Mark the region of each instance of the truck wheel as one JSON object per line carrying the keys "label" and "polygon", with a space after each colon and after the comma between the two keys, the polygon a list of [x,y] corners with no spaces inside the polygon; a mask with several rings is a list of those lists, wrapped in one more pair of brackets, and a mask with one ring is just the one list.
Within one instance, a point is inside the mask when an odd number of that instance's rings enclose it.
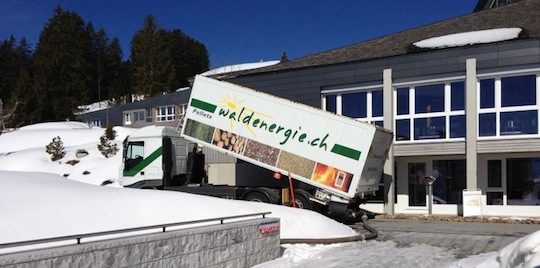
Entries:
{"label": "truck wheel", "polygon": [[309,195],[308,193],[304,193],[304,191],[295,191],[295,203],[297,208],[306,209],[307,209],[311,210],[313,207],[310,200],[309,199]]}
{"label": "truck wheel", "polygon": [[244,199],[247,201],[253,201],[258,202],[271,203],[271,201],[269,197],[264,194],[260,192],[251,192],[247,194]]}

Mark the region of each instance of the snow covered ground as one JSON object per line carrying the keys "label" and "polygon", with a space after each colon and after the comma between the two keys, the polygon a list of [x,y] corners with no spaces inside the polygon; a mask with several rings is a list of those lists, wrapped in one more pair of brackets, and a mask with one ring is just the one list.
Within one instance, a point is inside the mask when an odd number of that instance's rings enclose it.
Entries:
{"label": "snow covered ground", "polygon": [[[97,151],[97,142],[105,130],[101,128],[89,128],[84,124],[75,122],[40,123],[0,135],[0,227],[0,244],[11,242],[159,224],[268,211],[272,212],[271,217],[279,217],[281,221],[281,238],[333,238],[354,236],[355,232],[350,228],[314,212],[260,203],[220,199],[183,193],[152,190],[123,189],[116,183],[105,186],[98,186],[104,181],[118,179],[121,154],[106,159]],[[397,247],[394,242],[367,241],[328,245],[284,245],[284,255],[279,259],[260,265],[260,267],[485,267],[534,267],[540,265],[540,233],[537,232],[519,240],[501,251],[474,256],[464,259],[456,260],[451,250],[425,245],[417,245],[410,247]],[[56,135],[61,137],[68,153],[62,160],[53,162],[45,152],[45,147]],[[134,130],[128,128],[116,127],[118,144]],[[77,158],[76,153],[80,148],[89,152],[88,156]],[[70,160],[80,160],[76,165],[66,164]]]}

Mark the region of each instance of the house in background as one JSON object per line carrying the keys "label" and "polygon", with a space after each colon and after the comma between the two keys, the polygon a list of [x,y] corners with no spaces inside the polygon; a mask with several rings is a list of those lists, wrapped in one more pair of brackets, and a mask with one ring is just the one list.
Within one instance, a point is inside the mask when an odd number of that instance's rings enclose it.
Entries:
{"label": "house in background", "polygon": [[[101,105],[102,109],[91,109],[92,105],[87,106],[89,110],[80,113],[76,115],[76,119],[87,123],[91,126],[104,127],[109,124],[117,126],[122,126],[138,128],[150,125],[163,125],[176,127],[183,115],[190,96],[190,88],[180,88],[174,92],[152,97],[137,99],[130,103],[109,107],[105,105]],[[201,74],[207,76],[220,76],[225,73],[249,70],[275,65],[280,61],[272,60],[274,61],[263,61],[252,63],[237,64],[225,66],[213,69]]]}
{"label": "house in background", "polygon": [[479,208],[483,215],[540,217],[540,0],[502,1],[488,1],[480,0],[472,14],[420,27],[267,67],[249,71],[231,73],[220,78],[229,81],[345,116],[386,127],[395,133],[395,141],[385,168],[385,191],[379,192],[380,203],[369,203],[364,207],[376,212],[422,214],[428,213],[425,176],[431,175],[437,178],[434,184],[435,204],[432,213],[462,215],[464,193],[476,193],[484,202]]}

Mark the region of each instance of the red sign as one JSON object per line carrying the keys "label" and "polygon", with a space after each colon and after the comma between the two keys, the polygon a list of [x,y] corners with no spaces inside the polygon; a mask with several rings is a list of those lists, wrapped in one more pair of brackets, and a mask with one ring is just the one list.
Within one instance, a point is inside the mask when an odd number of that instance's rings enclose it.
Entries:
{"label": "red sign", "polygon": [[279,180],[280,180],[282,175],[280,175],[282,174],[278,172],[274,172],[273,177],[274,179]]}
{"label": "red sign", "polygon": [[279,222],[274,222],[272,223],[268,223],[259,225],[258,229],[259,233],[264,234],[266,234],[278,232],[280,231],[280,226]]}

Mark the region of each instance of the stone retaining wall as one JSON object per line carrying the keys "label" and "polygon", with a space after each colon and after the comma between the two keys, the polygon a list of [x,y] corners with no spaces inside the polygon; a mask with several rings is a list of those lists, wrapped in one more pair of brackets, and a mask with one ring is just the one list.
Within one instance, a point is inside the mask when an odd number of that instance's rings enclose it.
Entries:
{"label": "stone retaining wall", "polygon": [[248,267],[277,258],[280,253],[280,242],[279,219],[269,218],[259,219],[186,229],[161,233],[87,243],[73,246],[68,246],[24,252],[4,255],[0,255],[0,267],[16,268],[21,267],[85,267]]}

